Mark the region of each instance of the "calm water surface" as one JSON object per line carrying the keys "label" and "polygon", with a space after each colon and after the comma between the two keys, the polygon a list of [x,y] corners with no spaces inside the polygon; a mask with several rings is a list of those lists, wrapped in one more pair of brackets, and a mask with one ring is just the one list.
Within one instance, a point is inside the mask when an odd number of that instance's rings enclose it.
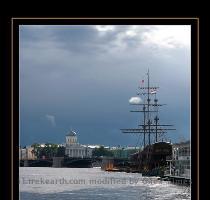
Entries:
{"label": "calm water surface", "polygon": [[123,200],[154,200],[152,199],[161,200],[181,200],[190,199],[190,188],[176,185],[170,183],[157,180],[157,178],[151,178],[143,177],[139,174],[119,172],[105,172],[97,168],[64,168],[30,167],[21,167],[19,171],[20,175],[19,184],[20,182],[20,200],[83,200]]}

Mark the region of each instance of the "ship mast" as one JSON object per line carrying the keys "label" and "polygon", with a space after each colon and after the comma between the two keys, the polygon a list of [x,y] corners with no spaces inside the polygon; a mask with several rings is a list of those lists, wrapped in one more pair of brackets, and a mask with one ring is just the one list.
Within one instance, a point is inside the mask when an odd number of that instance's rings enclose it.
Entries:
{"label": "ship mast", "polygon": [[150,91],[149,76],[149,68],[148,70],[148,74],[147,72],[148,80],[148,89],[147,98],[148,106],[147,104],[148,110],[148,136],[149,146],[151,142],[150,141]]}
{"label": "ship mast", "polygon": [[[150,75],[149,70],[148,68],[147,77],[147,86],[145,87],[139,87],[140,92],[136,94],[144,96],[144,98],[147,102],[144,101],[143,103],[135,104],[130,104],[133,105],[137,105],[141,107],[142,105],[142,109],[138,110],[131,110],[131,112],[143,112],[143,124],[141,124],[137,125],[141,128],[132,128],[128,129],[128,127],[120,130],[124,133],[136,133],[143,134],[143,143],[145,148],[146,146],[146,134],[148,134],[148,144],[150,147],[151,143],[151,138],[153,133],[155,136],[155,142],[158,142],[158,134],[162,133],[166,133],[166,131],[171,130],[175,130],[177,129],[169,128],[164,128],[162,127],[168,126],[172,126],[174,125],[160,124],[159,123],[158,113],[158,109],[161,105],[162,106],[166,104],[158,104],[158,98],[157,100],[156,95],[157,89],[160,87],[151,87],[150,84]],[[150,103],[153,101],[149,98],[155,94],[154,103]],[[152,119],[152,113],[155,113],[154,122]]]}

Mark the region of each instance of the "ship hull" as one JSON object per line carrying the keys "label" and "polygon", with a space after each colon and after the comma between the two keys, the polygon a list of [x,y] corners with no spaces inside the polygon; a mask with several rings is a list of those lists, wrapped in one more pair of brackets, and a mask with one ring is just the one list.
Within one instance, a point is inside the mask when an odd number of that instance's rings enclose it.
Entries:
{"label": "ship hull", "polygon": [[132,156],[132,160],[133,160],[135,164],[134,165],[136,169],[144,175],[158,176],[162,176],[164,172],[164,170],[167,165],[167,159],[172,156],[172,146],[170,143],[164,142],[158,142],[151,145],[146,146],[140,153],[137,153]]}

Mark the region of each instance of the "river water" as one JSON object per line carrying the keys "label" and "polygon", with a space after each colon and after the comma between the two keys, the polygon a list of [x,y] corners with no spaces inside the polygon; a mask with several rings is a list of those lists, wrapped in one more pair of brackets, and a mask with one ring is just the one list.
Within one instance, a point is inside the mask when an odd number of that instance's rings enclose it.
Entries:
{"label": "river water", "polygon": [[99,168],[58,168],[36,167],[20,167],[19,172],[20,200],[106,200],[158,200],[181,200],[190,199],[190,187],[175,185],[165,181],[161,181],[154,177],[142,177],[141,174],[134,173],[114,172],[107,172],[103,171]]}

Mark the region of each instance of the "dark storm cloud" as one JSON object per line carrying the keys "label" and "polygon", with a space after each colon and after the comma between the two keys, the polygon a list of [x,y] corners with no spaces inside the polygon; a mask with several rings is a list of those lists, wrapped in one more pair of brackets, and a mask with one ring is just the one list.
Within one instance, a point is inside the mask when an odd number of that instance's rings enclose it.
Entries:
{"label": "dark storm cloud", "polygon": [[[168,104],[163,113],[163,119],[170,121],[178,127],[178,132],[189,138],[189,130],[185,124],[189,124],[190,78],[190,48],[185,46],[178,46],[172,42],[168,43],[164,43],[165,40],[157,40],[146,43],[146,35],[149,39],[155,28],[150,26],[137,27],[125,26],[116,26],[112,27],[108,30],[103,30],[103,27],[87,26],[21,26],[20,31],[20,98],[21,120],[21,142],[25,144],[30,144],[35,139],[41,141],[49,139],[58,142],[63,142],[65,133],[72,127],[77,130],[81,141],[85,143],[102,143],[114,145],[116,141],[123,144],[131,143],[135,143],[136,137],[122,135],[118,129],[125,127],[135,127],[138,123],[140,117],[129,113],[130,107],[128,103],[130,97],[135,96],[140,81],[146,74],[147,69],[150,68],[153,84],[158,84],[160,87],[160,93],[159,97],[162,102]],[[49,127],[42,118],[52,112],[56,119],[56,128]],[[180,106],[183,110],[184,115],[176,111]],[[173,48],[167,45],[175,45]]]}

